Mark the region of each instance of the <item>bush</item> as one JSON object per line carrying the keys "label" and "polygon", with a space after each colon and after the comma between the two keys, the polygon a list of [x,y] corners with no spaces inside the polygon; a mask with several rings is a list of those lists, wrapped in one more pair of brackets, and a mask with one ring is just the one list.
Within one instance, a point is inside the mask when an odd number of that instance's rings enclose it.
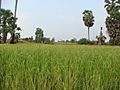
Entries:
{"label": "bush", "polygon": [[80,39],[78,42],[78,44],[85,45],[89,44],[90,42],[88,39],[84,38]]}
{"label": "bush", "polygon": [[110,44],[109,40],[108,42],[105,42],[104,45],[110,45]]}
{"label": "bush", "polygon": [[85,38],[83,38],[81,39],[76,43],[83,45],[97,45],[97,41],[93,41],[95,40],[91,41]]}
{"label": "bush", "polygon": [[110,39],[109,43],[111,44],[109,45],[120,45],[120,37],[116,37],[115,39]]}
{"label": "bush", "polygon": [[94,41],[89,41],[89,45],[97,45],[97,41],[96,41],[92,40]]}

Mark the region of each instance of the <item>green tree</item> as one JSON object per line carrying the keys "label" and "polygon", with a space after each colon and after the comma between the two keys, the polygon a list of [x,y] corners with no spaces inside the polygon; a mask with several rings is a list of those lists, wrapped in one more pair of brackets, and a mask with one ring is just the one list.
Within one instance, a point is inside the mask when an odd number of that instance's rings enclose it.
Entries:
{"label": "green tree", "polygon": [[105,6],[106,10],[109,15],[116,15],[116,13],[118,13],[120,9],[120,0],[105,0]]}
{"label": "green tree", "polygon": [[18,42],[20,38],[20,33],[15,33],[15,43],[19,43]]}
{"label": "green tree", "polygon": [[119,45],[120,37],[120,0],[105,0],[105,7],[108,14],[107,19],[106,17],[106,21],[105,24],[106,22],[107,31],[109,35],[110,39],[110,43],[113,45]]}
{"label": "green tree", "polygon": [[17,18],[13,17],[12,17],[8,19],[9,31],[11,35],[11,39],[10,42],[11,44],[15,44],[16,43],[15,40],[15,34],[16,36],[15,32],[17,31],[21,31],[21,28],[17,26],[19,25],[16,24]]}
{"label": "green tree", "polygon": [[78,41],[76,40],[78,39],[74,38],[69,41],[72,43],[76,43]]}
{"label": "green tree", "polygon": [[38,42],[41,43],[42,43],[42,38],[44,37],[43,30],[40,28],[36,28],[35,36],[36,35],[35,41],[38,43]]}
{"label": "green tree", "polygon": [[29,42],[33,42],[33,36],[32,36],[30,37],[29,38]]}
{"label": "green tree", "polygon": [[7,38],[7,34],[8,34],[10,28],[9,24],[9,20],[13,15],[13,13],[9,10],[1,9],[0,13],[1,17],[0,15],[1,19],[1,27],[3,28],[0,29],[3,35],[3,43],[6,43]]}
{"label": "green tree", "polygon": [[90,41],[88,39],[84,38],[83,38],[79,40],[78,43],[79,44],[84,45],[88,45]]}
{"label": "green tree", "polygon": [[[15,24],[17,19],[13,17],[13,13],[9,10],[1,9],[0,12],[1,21],[0,28],[0,33],[2,33],[2,39],[3,43],[6,43],[7,38],[7,34],[10,33],[11,33],[11,38],[12,36],[12,34],[15,33],[16,30],[21,30],[21,28],[16,25],[18,24]],[[14,30],[13,28],[14,26]]]}
{"label": "green tree", "polygon": [[89,36],[90,28],[91,27],[94,25],[94,20],[95,22],[94,17],[92,11],[88,10],[85,10],[83,13],[84,17],[83,15],[83,19],[85,26],[89,27],[88,28],[88,40],[90,40],[90,34]]}
{"label": "green tree", "polygon": [[54,44],[55,42],[55,38],[52,38],[51,40],[51,44]]}
{"label": "green tree", "polygon": [[42,41],[44,44],[50,44],[51,43],[50,38],[44,37],[43,36]]}

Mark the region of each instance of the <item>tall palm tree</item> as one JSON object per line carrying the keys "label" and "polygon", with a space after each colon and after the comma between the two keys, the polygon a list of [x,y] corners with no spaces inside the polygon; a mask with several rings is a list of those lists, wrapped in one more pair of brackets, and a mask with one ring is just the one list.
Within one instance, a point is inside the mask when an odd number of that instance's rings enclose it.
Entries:
{"label": "tall palm tree", "polygon": [[91,28],[94,24],[94,20],[95,22],[94,17],[92,13],[93,12],[89,10],[85,10],[83,13],[84,17],[83,15],[83,19],[85,26],[89,27],[88,28],[88,40],[90,40],[90,34],[89,36],[90,26]]}
{"label": "tall palm tree", "polygon": [[106,24],[107,29],[110,39],[111,44],[116,45],[120,43],[118,43],[120,40],[120,0],[105,0],[105,7],[108,14],[108,15],[105,22]]}
{"label": "tall palm tree", "polygon": [[[10,42],[12,44],[16,43],[14,42],[15,38],[15,24],[16,20],[15,20],[13,29],[13,33],[11,34],[11,38],[12,38]],[[16,0],[15,3],[15,9],[14,14],[14,18],[16,18],[17,9],[18,1],[19,0]]]}

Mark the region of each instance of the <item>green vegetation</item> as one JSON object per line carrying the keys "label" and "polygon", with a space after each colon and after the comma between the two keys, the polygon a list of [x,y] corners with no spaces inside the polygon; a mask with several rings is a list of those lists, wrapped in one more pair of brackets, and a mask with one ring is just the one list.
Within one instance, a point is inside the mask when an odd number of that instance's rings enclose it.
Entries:
{"label": "green vegetation", "polygon": [[[17,26],[16,21],[17,23],[17,17],[16,17],[18,2],[18,0],[15,0],[14,14],[11,10],[2,9],[1,6],[1,4],[2,0],[0,0],[0,44],[2,43],[6,44],[4,43],[9,43],[14,44],[19,42],[19,40],[26,40],[22,42],[27,42],[25,41],[31,42],[42,43],[46,44],[44,43],[51,44],[51,43],[54,44],[55,42],[55,38],[51,40],[49,39],[51,38],[44,37],[43,30],[40,28],[36,28],[35,36],[35,40],[34,41],[33,36],[31,37],[26,37],[22,39],[20,37],[19,38],[20,32],[18,36],[18,34],[19,33],[15,32],[21,30],[21,28]],[[109,43],[106,44],[109,45],[120,45],[120,0],[104,0],[105,3],[104,8],[106,9],[108,16],[106,18],[105,25],[106,23],[107,32],[110,38]],[[87,44],[89,44],[93,43],[92,44],[96,45],[96,43],[97,42],[98,42],[97,44],[102,45],[107,45],[103,42],[105,42],[105,39],[107,39],[107,37],[101,35],[96,37],[98,41],[94,41],[90,41],[90,29],[94,24],[95,21],[94,16],[92,12],[92,10],[84,10],[83,15],[83,20],[84,24],[88,29],[88,39],[87,41],[91,42]],[[67,40],[66,41],[66,43],[70,42],[71,43],[77,43],[77,41],[74,37],[71,41]],[[11,35],[10,40],[11,41],[9,42],[6,41],[10,41],[7,39],[8,33],[12,34]],[[66,40],[61,40],[60,42],[64,42]]]}
{"label": "green vegetation", "polygon": [[96,46],[89,46],[69,45],[52,45],[32,44],[23,44],[9,45],[5,44],[7,45],[0,45],[0,90],[118,90],[120,87],[120,71],[119,73],[120,67],[120,47]]}
{"label": "green vegetation", "polygon": [[8,43],[7,41],[7,37],[9,32],[11,35],[10,42],[9,43],[14,44],[18,42],[14,42],[19,40],[17,40],[18,38],[17,39],[15,38],[19,36],[15,36],[19,34],[17,33],[16,35],[16,30],[17,31],[21,30],[21,28],[17,26],[16,21],[17,21],[16,14],[17,10],[17,6],[18,0],[15,1],[15,11],[13,15],[13,12],[10,10],[9,10],[1,8],[1,4],[2,0],[0,0],[0,43],[5,43],[3,44]]}
{"label": "green vegetation", "polygon": [[84,38],[80,39],[78,42],[78,44],[85,45],[89,45],[90,41],[88,39]]}
{"label": "green vegetation", "polygon": [[84,17],[83,15],[83,19],[85,26],[89,27],[88,28],[88,40],[90,40],[90,32],[89,34],[90,30],[90,26],[91,28],[94,24],[94,20],[95,22],[93,14],[91,10],[85,10],[83,13]]}
{"label": "green vegetation", "polygon": [[106,19],[106,23],[105,21],[106,25],[107,31],[109,35],[110,39],[110,44],[115,45],[120,45],[120,0],[105,0],[105,7],[108,14],[107,18]]}
{"label": "green vegetation", "polygon": [[11,34],[11,38],[10,43],[13,44],[15,43],[15,38],[16,36],[14,35],[18,35],[14,32],[21,30],[21,28],[17,26],[16,22],[17,20],[17,18],[13,17],[13,12],[12,14],[11,10],[1,9],[0,12],[0,19],[1,17],[0,25],[0,38],[2,36],[2,41],[1,38],[0,39],[0,44],[2,42],[3,43],[7,43],[7,37],[9,32]]}
{"label": "green vegetation", "polygon": [[36,28],[35,36],[36,34],[35,40],[37,44],[38,42],[41,43],[43,42],[43,36],[44,38],[43,30],[40,28]]}
{"label": "green vegetation", "polygon": [[[94,16],[91,10],[85,10],[83,13],[83,20],[84,24],[88,29],[88,39],[84,38],[77,40],[75,37],[70,40],[62,40],[56,42],[55,38],[50,39],[44,36],[44,32],[42,28],[36,28],[35,37],[34,36],[22,38],[19,31],[22,29],[17,25],[17,10],[18,0],[14,0],[15,2],[14,13],[8,9],[1,8],[1,4],[2,0],[0,0],[0,44],[4,44],[0,46],[0,90],[119,90],[120,88],[120,47],[100,46],[87,46],[90,45],[97,45],[95,44],[104,45],[120,45],[120,0],[105,0],[105,8],[108,15],[105,22],[108,34],[110,38],[110,41],[106,43],[105,42],[106,37],[102,34],[102,26],[101,28],[100,35],[95,38],[99,41],[90,41],[90,29],[94,24],[95,21]],[[15,45],[9,45],[5,43],[15,44]],[[23,43],[27,44],[17,44],[18,42]],[[10,38],[8,40],[8,34],[10,34]],[[40,44],[34,44],[38,42]],[[46,45],[50,43],[52,45]],[[80,43],[82,45],[76,45]]]}

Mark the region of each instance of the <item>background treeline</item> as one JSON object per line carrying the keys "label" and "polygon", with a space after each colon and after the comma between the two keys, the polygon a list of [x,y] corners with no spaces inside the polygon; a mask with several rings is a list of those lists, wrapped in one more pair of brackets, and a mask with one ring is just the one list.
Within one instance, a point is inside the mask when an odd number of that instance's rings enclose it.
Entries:
{"label": "background treeline", "polygon": [[[15,7],[15,12],[13,16],[13,12],[10,11],[12,10],[1,9],[1,6],[0,9],[0,43],[9,43],[13,44],[16,43],[21,40],[32,42],[39,43],[45,43],[49,44],[50,43],[54,43],[55,41],[54,37],[53,39],[52,39],[45,37],[42,29],[40,28],[36,28],[35,37],[36,38],[31,37],[20,39],[20,33],[18,31],[22,30],[21,29],[16,23],[18,18],[16,18],[17,4],[17,0],[16,0]],[[108,16],[107,15],[105,22],[107,31],[107,35],[108,33],[110,39],[108,43],[106,44],[113,45],[120,45],[120,0],[105,0],[105,4],[104,8],[106,9]],[[104,36],[102,32],[102,26],[100,32],[100,33],[96,38],[97,41],[91,41],[90,38],[90,28],[94,25],[95,21],[94,16],[91,10],[85,10],[83,13],[83,20],[84,24],[88,29],[88,39],[83,38],[79,40],[78,41],[73,39],[69,41],[70,40],[63,41],[65,40],[57,41],[60,43],[64,42],[66,43],[70,43],[87,44],[95,44],[104,45],[107,38],[107,37]],[[8,36],[9,33],[11,35],[9,39],[7,38]],[[1,0],[0,1],[1,3]],[[75,41],[77,42],[74,42]]]}

